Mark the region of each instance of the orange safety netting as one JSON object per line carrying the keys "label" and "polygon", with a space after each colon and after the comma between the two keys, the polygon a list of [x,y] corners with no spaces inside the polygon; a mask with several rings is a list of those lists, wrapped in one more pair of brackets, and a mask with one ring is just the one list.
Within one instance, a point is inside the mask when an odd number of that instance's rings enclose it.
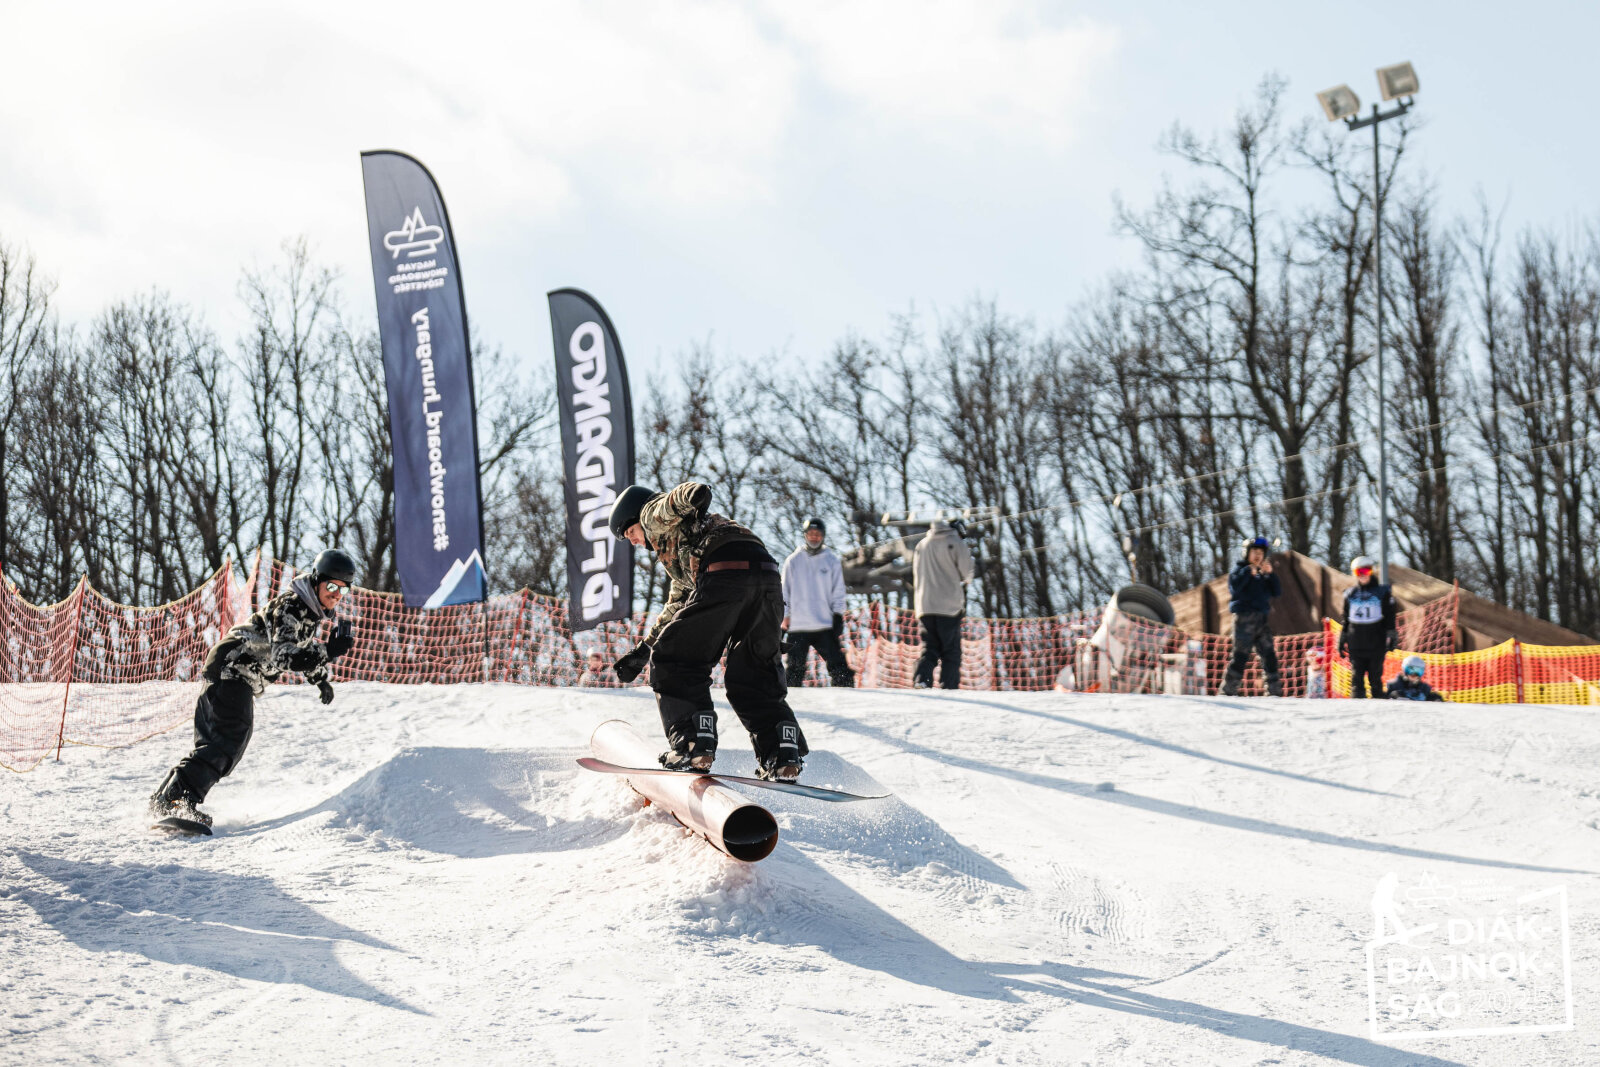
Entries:
{"label": "orange safety netting", "polygon": [[191,713],[206,652],[249,608],[240,599],[231,562],[225,564],[204,585],[172,603],[148,608],[116,604],[82,580],[68,598],[54,605],[36,606],[22,599],[7,582],[0,595],[0,767],[27,769],[67,744],[113,747],[132,743],[186,721]]}
{"label": "orange safety netting", "polygon": [[[65,745],[121,746],[189,722],[206,653],[225,631],[289,585],[297,572],[280,562],[259,559],[246,579],[229,563],[196,591],[170,604],[142,609],[113,603],[82,581],[68,599],[47,607],[29,604],[7,583],[0,586],[0,766],[27,770]],[[335,665],[334,679],[406,683],[504,682],[543,686],[620,685],[609,665],[637,642],[647,620],[643,614],[574,636],[568,628],[565,600],[522,591],[476,604],[428,610],[405,607],[398,595],[354,589],[338,610],[353,622],[354,650]],[[1232,647],[1227,635],[1194,634],[1119,613],[1084,612],[1043,619],[964,619],[961,688],[970,690],[1110,692],[1209,695],[1220,692]],[[1401,645],[1428,660],[1428,681],[1451,701],[1600,703],[1600,646],[1544,647],[1513,642],[1478,652],[1451,654],[1458,597],[1451,595],[1400,615]],[[921,649],[918,623],[911,611],[877,602],[847,613],[843,644],[861,687],[909,688]],[[1329,622],[1322,631],[1276,637],[1285,694],[1308,698],[1349,695],[1349,662],[1336,654],[1337,626]],[[1251,660],[1240,691],[1251,696],[1265,691],[1258,660]],[[827,684],[820,657],[811,657],[805,684]],[[1387,657],[1384,679],[1393,679],[1406,652]]]}

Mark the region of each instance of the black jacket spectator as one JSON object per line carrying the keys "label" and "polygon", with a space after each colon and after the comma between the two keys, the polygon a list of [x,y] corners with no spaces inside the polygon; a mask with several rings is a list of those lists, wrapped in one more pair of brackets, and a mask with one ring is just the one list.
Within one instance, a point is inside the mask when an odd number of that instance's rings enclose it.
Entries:
{"label": "black jacket spectator", "polygon": [[1340,649],[1353,654],[1379,653],[1395,647],[1398,609],[1389,586],[1380,584],[1375,577],[1371,582],[1359,584],[1347,591],[1344,597]]}

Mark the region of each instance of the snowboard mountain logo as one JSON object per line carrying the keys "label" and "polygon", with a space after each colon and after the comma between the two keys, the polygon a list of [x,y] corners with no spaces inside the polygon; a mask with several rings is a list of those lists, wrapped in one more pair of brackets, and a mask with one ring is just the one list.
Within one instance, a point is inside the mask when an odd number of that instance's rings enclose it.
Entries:
{"label": "snowboard mountain logo", "polygon": [[405,251],[408,258],[434,254],[445,235],[442,227],[426,223],[419,207],[415,207],[411,215],[406,218],[399,229],[387,232],[384,238],[384,246],[391,251],[393,258],[398,259],[401,252]]}
{"label": "snowboard mountain logo", "polygon": [[479,602],[484,599],[486,591],[486,576],[479,552],[475,550],[466,560],[456,559],[446,573],[437,589],[428,597],[423,606],[429,609],[455,604]]}

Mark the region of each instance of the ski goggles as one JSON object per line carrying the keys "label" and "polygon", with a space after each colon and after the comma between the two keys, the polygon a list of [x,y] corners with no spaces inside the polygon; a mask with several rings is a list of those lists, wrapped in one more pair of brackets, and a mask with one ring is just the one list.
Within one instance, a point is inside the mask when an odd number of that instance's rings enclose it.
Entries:
{"label": "ski goggles", "polygon": [[323,588],[330,593],[338,596],[342,596],[348,593],[350,588],[348,584],[334,580],[328,580],[323,583]]}
{"label": "ski goggles", "polygon": [[1405,668],[1403,673],[1409,677],[1420,678],[1424,676],[1425,672],[1425,666],[1412,666]]}
{"label": "ski goggles", "polygon": [[1353,573],[1357,577],[1363,579],[1367,578],[1374,572],[1374,568],[1370,567],[1361,567],[1355,569]]}

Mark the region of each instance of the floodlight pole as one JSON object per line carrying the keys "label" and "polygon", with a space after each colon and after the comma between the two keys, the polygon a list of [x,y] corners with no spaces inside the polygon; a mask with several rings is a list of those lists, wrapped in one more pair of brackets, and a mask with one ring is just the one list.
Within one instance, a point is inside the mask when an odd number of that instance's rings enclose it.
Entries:
{"label": "floodlight pole", "polygon": [[1379,487],[1380,518],[1379,527],[1379,583],[1389,585],[1388,513],[1389,501],[1387,474],[1386,404],[1383,347],[1382,227],[1382,186],[1379,129],[1380,122],[1405,114],[1413,105],[1412,98],[1406,98],[1390,111],[1384,113],[1376,102],[1372,106],[1372,114],[1365,118],[1348,117],[1344,120],[1351,131],[1370,126],[1373,130],[1374,172],[1374,270],[1376,297],[1376,345],[1378,412]]}

